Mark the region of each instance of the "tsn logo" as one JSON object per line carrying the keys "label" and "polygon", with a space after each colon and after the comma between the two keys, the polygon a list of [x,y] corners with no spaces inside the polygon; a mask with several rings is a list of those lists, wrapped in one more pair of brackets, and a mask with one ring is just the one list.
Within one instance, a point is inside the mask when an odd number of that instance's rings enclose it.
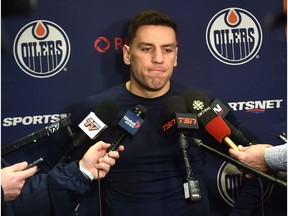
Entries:
{"label": "tsn logo", "polygon": [[163,132],[167,132],[168,131],[172,128],[175,127],[185,129],[198,129],[198,122],[194,114],[186,114],[188,113],[182,114],[176,113],[176,117],[175,117],[167,123],[166,124],[162,126]]}

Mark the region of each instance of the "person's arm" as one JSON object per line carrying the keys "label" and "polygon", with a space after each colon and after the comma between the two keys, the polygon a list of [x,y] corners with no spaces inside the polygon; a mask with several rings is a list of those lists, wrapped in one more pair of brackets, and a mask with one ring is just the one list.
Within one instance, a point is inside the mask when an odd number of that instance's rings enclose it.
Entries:
{"label": "person's arm", "polygon": [[243,163],[247,164],[247,165],[259,170],[259,171],[266,172],[273,170],[274,171],[286,171],[287,169],[287,144],[285,144],[277,146],[273,146],[269,144],[256,144],[251,146],[245,147],[239,146],[239,151],[235,151],[234,149],[229,149],[229,151],[230,155],[238,160]]}
{"label": "person's arm", "polygon": [[287,171],[287,142],[286,144],[275,146],[266,149],[264,155],[265,160],[268,165],[272,170],[277,171]]}
{"label": "person's arm", "polygon": [[262,172],[267,172],[271,169],[270,168],[266,162],[264,156],[265,151],[272,146],[268,144],[256,144],[254,145],[245,147],[241,146],[238,146],[239,151],[235,151],[235,150],[230,148],[229,151],[230,155],[235,158],[241,162]]}
{"label": "person's arm", "polygon": [[[65,215],[74,210],[84,196],[91,188],[91,180],[87,174],[87,173],[80,170],[80,165],[93,176],[94,179],[98,179],[98,169],[101,179],[109,172],[111,166],[115,165],[115,160],[119,158],[119,152],[116,151],[110,152],[107,157],[106,151],[109,147],[111,145],[103,142],[99,142],[90,147],[90,148],[79,162],[72,162],[68,164],[58,164],[47,174],[39,174],[28,180],[27,181],[19,198],[15,200],[15,207],[17,216],[23,216],[28,214],[33,215],[37,215],[48,216],[52,214],[57,215]],[[125,148],[121,145],[118,150],[121,151]]]}
{"label": "person's arm", "polygon": [[[49,196],[54,198],[51,201],[53,208],[54,213],[57,215],[64,215],[73,210],[73,211],[80,202],[85,194],[91,189],[90,184],[93,180],[92,179],[104,178],[109,171],[111,166],[115,165],[115,160],[119,158],[119,152],[115,151],[109,152],[107,155],[106,151],[109,147],[111,145],[100,141],[96,144],[90,147],[83,157],[79,162],[80,163],[75,162],[71,163],[67,166],[61,165],[56,166],[49,176],[48,179]],[[124,146],[120,146],[119,149],[120,151],[124,150]]]}

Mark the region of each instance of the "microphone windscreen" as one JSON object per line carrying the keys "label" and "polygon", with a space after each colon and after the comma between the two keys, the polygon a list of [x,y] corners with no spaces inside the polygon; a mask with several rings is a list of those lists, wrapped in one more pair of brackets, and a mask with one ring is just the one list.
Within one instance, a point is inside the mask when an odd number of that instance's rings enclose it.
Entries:
{"label": "microphone windscreen", "polygon": [[99,119],[105,123],[107,125],[111,124],[111,122],[117,118],[117,115],[119,110],[118,106],[114,101],[110,100],[104,100],[98,105],[97,106],[93,111]]}
{"label": "microphone windscreen", "polygon": [[226,136],[230,136],[231,132],[230,128],[227,125],[219,115],[208,122],[205,126],[206,131],[211,135],[219,142],[221,143]]}
{"label": "microphone windscreen", "polygon": [[175,114],[175,112],[178,113],[188,113],[186,103],[183,97],[178,95],[175,95],[170,97],[166,100],[166,112],[167,116],[171,116]]}
{"label": "microphone windscreen", "polygon": [[210,99],[205,95],[200,92],[194,91],[192,92],[187,92],[183,94],[183,98],[185,99],[189,112],[196,114],[200,123],[210,135],[214,137],[218,142],[222,142],[225,137],[230,135],[231,134],[231,130],[221,117],[217,115],[209,105],[210,101]]}
{"label": "microphone windscreen", "polygon": [[210,122],[210,121],[218,116],[209,105],[210,99],[205,95],[200,92],[194,91],[192,92],[187,92],[182,95],[184,99],[186,102],[188,111],[191,113],[196,114],[200,123],[204,126]]}
{"label": "microphone windscreen", "polygon": [[[210,103],[210,98],[205,95],[202,93],[198,91],[190,91],[182,94],[186,102],[187,106],[189,112],[199,112],[201,111],[201,107],[206,106],[204,107],[208,107]],[[200,104],[198,103],[196,102],[200,102]]]}
{"label": "microphone windscreen", "polygon": [[134,113],[139,117],[143,119],[144,119],[147,112],[147,109],[143,106],[139,104],[135,106],[133,110]]}
{"label": "microphone windscreen", "polygon": [[78,126],[87,116],[91,111],[94,112],[97,117],[104,123],[108,126],[111,125],[112,121],[116,119],[119,109],[117,104],[112,100],[102,100],[104,101],[100,102],[97,106],[90,110],[85,110],[85,113],[78,105],[77,109],[77,113],[75,110],[74,112],[70,117],[72,124],[70,129],[74,132],[78,132],[81,130]]}

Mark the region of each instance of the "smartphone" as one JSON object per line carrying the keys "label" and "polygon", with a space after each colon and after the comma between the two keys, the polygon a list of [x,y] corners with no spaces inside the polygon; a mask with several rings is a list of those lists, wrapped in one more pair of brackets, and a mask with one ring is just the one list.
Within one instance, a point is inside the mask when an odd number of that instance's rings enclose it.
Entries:
{"label": "smartphone", "polygon": [[38,164],[43,161],[43,159],[41,156],[40,158],[33,162],[28,165],[24,170],[26,170],[32,167],[37,165]]}

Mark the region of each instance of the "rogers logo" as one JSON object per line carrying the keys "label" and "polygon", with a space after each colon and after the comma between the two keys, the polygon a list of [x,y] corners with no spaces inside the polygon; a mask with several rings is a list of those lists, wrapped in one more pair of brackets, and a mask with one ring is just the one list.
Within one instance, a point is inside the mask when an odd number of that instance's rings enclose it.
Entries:
{"label": "rogers logo", "polygon": [[65,66],[68,61],[70,54],[70,45],[69,40],[65,32],[56,24],[52,22],[45,20],[36,20],[25,25],[18,33],[14,41],[13,50],[15,59],[18,65],[24,72],[33,77],[40,78],[45,78],[53,76],[60,72]]}
{"label": "rogers logo", "polygon": [[281,108],[281,105],[283,101],[283,99],[275,99],[277,100],[272,100],[254,101],[250,101],[234,102],[230,102],[228,103],[231,109],[232,107],[233,111],[240,111],[245,110],[245,112],[256,113],[261,113],[265,112],[266,109],[277,109]]}
{"label": "rogers logo", "polygon": [[206,32],[206,42],[209,49],[213,56],[217,59],[223,63],[231,65],[240,65],[248,62],[255,57],[260,49],[263,40],[262,31],[261,27],[257,20],[252,14],[245,10],[240,8],[227,8],[217,13],[210,21],[207,27]]}
{"label": "rogers logo", "polygon": [[127,41],[128,40],[127,38],[125,39],[118,37],[114,38],[111,43],[108,38],[107,38],[103,36],[99,36],[94,42],[94,48],[100,53],[104,53],[110,50],[111,46],[114,46],[114,50],[116,50],[116,51],[120,49],[122,50],[123,46]]}
{"label": "rogers logo", "polygon": [[[94,45],[95,49],[99,52],[102,53],[107,52],[107,51],[110,47],[110,42],[107,38],[103,37],[99,37],[95,40]],[[104,44],[103,48],[100,47],[101,44]]]}

